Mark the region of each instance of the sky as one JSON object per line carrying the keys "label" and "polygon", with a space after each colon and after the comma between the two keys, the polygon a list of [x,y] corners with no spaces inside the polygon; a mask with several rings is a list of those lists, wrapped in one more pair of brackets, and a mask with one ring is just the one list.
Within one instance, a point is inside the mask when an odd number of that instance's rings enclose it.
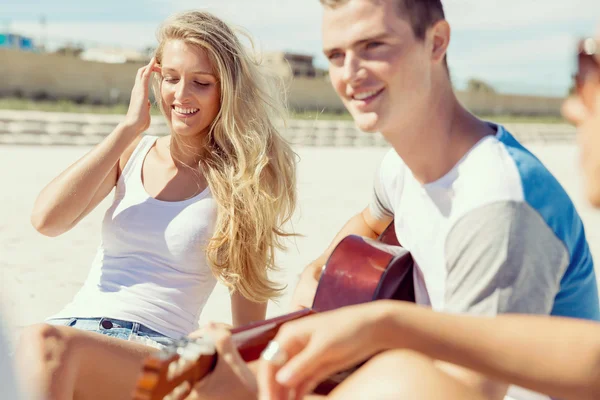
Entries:
{"label": "sky", "polygon": [[[574,51],[577,39],[597,33],[600,26],[600,0],[442,0],[452,31],[451,43],[448,52],[449,64],[454,82],[459,89],[471,78],[485,80],[500,92],[563,96],[571,85],[574,68]],[[261,50],[268,51],[279,50],[306,53],[314,56],[317,67],[326,68],[328,63],[321,51],[321,6],[317,0],[105,0],[92,2],[79,0],[1,0],[0,5],[0,31],[29,35],[50,45],[68,42],[82,43],[88,47],[98,45],[140,49],[156,45],[155,32],[161,21],[175,12],[191,9],[205,9],[250,33]]]}

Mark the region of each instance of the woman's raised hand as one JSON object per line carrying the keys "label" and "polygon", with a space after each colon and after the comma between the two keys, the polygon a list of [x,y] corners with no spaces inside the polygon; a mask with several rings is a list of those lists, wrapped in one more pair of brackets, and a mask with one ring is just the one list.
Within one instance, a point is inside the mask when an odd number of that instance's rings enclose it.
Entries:
{"label": "woman's raised hand", "polygon": [[125,120],[124,124],[129,128],[140,134],[149,128],[151,120],[150,112],[149,87],[149,81],[153,71],[161,74],[161,69],[156,63],[156,59],[152,58],[148,64],[140,68],[137,73],[134,86],[132,90],[128,111]]}

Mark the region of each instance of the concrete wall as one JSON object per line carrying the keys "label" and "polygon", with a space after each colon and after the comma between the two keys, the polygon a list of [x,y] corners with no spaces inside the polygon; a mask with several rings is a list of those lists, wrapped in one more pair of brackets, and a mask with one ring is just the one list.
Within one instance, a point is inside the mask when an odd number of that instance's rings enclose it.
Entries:
{"label": "concrete wall", "polygon": [[[123,119],[123,115],[76,114],[27,111],[0,110],[0,144],[92,145],[99,142],[114,129],[117,124]],[[388,145],[381,135],[361,132],[351,121],[291,120],[282,134],[294,145],[304,146],[367,147]],[[576,131],[573,126],[565,124],[505,124],[506,128],[523,143],[573,141]],[[164,135],[170,132],[163,116],[153,116],[150,127],[146,133],[153,135]]]}
{"label": "concrete wall", "polygon": [[[462,104],[473,112],[480,115],[546,115],[559,116],[562,103],[565,99],[546,97],[509,95],[489,93],[457,91],[457,97]],[[296,78],[290,84],[290,107],[302,110],[326,110],[334,112],[342,112],[346,110],[334,91],[330,83],[319,80],[303,78]]]}
{"label": "concrete wall", "polygon": [[2,79],[0,83],[0,95],[7,96],[18,94],[28,98],[65,98],[90,102],[107,103],[112,100],[125,101],[129,98],[137,70],[142,64],[111,64],[87,61],[75,57],[55,54],[39,54],[6,49],[0,49],[0,75]]}
{"label": "concrete wall", "polygon": [[476,92],[464,92],[458,91],[457,96],[459,100],[464,106],[473,112],[480,115],[548,115],[559,116],[561,107],[564,100],[563,98],[558,98],[531,96],[524,96],[510,95]]}
{"label": "concrete wall", "polygon": [[[128,100],[137,70],[142,64],[110,64],[87,61],[71,56],[38,54],[5,49],[0,49],[0,77],[0,96],[12,96],[18,93],[29,98],[66,98],[79,101],[105,103],[116,102],[124,102]],[[562,99],[530,96],[517,96],[467,92],[457,92],[459,99],[469,109],[479,114],[493,115],[512,114],[537,115],[559,115]],[[344,107],[328,81],[299,77],[288,83],[290,108],[298,110],[314,110],[334,112],[344,112]]]}

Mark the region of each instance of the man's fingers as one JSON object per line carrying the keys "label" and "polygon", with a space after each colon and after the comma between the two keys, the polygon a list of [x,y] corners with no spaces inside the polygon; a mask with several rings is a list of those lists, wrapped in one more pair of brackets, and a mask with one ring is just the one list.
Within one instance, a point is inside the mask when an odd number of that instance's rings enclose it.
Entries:
{"label": "man's fingers", "polygon": [[256,378],[247,366],[245,362],[242,358],[238,350],[231,339],[231,334],[229,330],[220,327],[213,330],[212,332],[218,331],[219,332],[215,340],[215,344],[220,358],[227,364],[248,390],[256,394],[258,390],[257,387]]}
{"label": "man's fingers", "polygon": [[[306,395],[312,393],[318,385],[334,375],[339,372],[341,367],[334,362],[329,362],[321,365],[318,369],[313,371],[312,375],[307,377],[304,381],[298,383],[295,387],[296,395],[298,399],[302,399]],[[346,370],[343,367],[341,370]]]}
{"label": "man's fingers", "polygon": [[310,380],[298,386],[295,390],[295,400],[301,400],[307,395],[313,392],[317,386],[320,382],[319,380]]}
{"label": "man's fingers", "polygon": [[281,384],[276,380],[276,376],[283,365],[293,358],[305,348],[309,341],[310,337],[310,331],[306,331],[301,328],[305,325],[292,322],[283,325],[276,337],[265,350],[261,356],[257,379],[261,398],[270,399],[287,399],[289,394],[289,388]]}
{"label": "man's fingers", "polygon": [[278,399],[282,398],[284,388],[275,381],[275,375],[278,369],[278,366],[266,360],[260,359],[257,376],[257,383],[261,400],[266,399]]}
{"label": "man's fingers", "polygon": [[320,346],[310,342],[303,350],[299,352],[286,363],[276,374],[275,378],[278,383],[289,388],[294,387],[314,376],[316,372],[322,369],[327,360],[327,351]]}

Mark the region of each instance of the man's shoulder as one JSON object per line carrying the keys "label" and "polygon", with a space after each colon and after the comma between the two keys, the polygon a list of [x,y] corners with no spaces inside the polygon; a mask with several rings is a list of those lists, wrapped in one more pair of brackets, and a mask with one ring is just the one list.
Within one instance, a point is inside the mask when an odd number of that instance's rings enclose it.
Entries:
{"label": "man's shoulder", "polygon": [[505,129],[499,139],[499,140],[514,164],[522,190],[523,200],[540,213],[548,222],[558,216],[566,216],[570,219],[573,218],[578,219],[572,200],[558,180],[534,154],[521,144],[509,133]]}
{"label": "man's shoulder", "polygon": [[394,185],[403,177],[405,172],[406,166],[404,162],[401,158],[393,148],[390,148],[385,154],[380,163],[378,170],[378,176],[381,181],[385,186]]}
{"label": "man's shoulder", "polygon": [[381,161],[381,169],[385,169],[385,170],[389,169],[396,170],[397,167],[405,167],[404,161],[402,159],[395,150],[394,148],[390,148],[384,155]]}
{"label": "man's shoulder", "polygon": [[483,204],[498,201],[523,201],[528,203],[536,209],[544,207],[548,204],[557,204],[557,210],[566,206],[572,206],[569,196],[554,176],[536,156],[520,143],[503,127],[498,125],[498,135],[486,139],[466,156],[462,163],[459,178],[462,182],[459,186],[464,188],[470,196],[477,197],[476,192]]}
{"label": "man's shoulder", "polygon": [[[499,127],[499,134],[488,144],[488,148],[473,156],[480,158],[463,174],[464,181],[460,187],[464,189],[457,193],[456,222],[471,213],[497,203],[506,202],[522,203],[541,218],[543,222],[566,246],[570,254],[588,252],[582,222],[570,197],[558,181],[537,157],[521,144],[504,128]],[[515,214],[517,219],[522,218]]]}

